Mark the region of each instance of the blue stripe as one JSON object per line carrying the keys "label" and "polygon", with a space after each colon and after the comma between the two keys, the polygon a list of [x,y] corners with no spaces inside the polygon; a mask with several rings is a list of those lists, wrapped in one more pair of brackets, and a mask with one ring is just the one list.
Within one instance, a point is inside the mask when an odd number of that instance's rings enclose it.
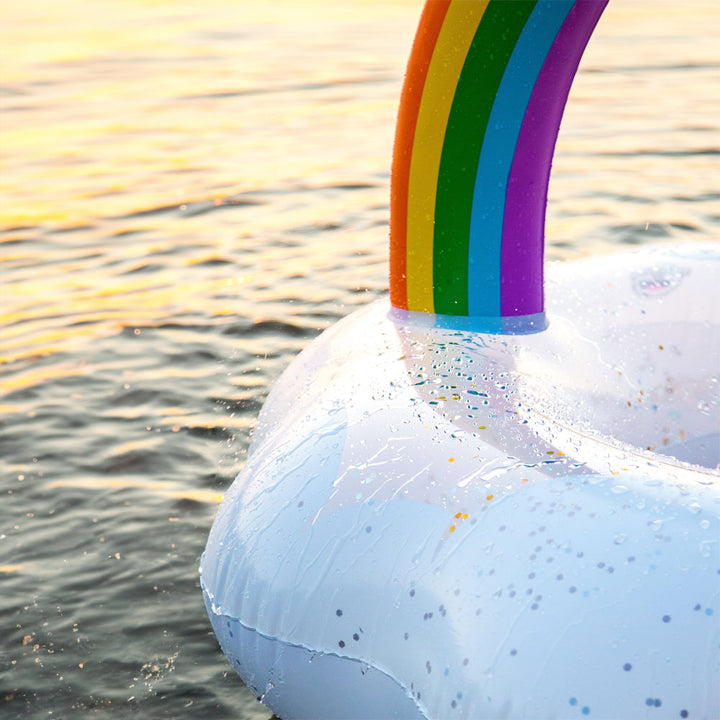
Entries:
{"label": "blue stripe", "polygon": [[501,316],[501,247],[506,190],[516,145],[528,103],[541,68],[556,36],[576,0],[544,0],[536,5],[519,37],[502,78],[490,115],[477,167],[471,218],[468,259],[468,314],[472,316]]}

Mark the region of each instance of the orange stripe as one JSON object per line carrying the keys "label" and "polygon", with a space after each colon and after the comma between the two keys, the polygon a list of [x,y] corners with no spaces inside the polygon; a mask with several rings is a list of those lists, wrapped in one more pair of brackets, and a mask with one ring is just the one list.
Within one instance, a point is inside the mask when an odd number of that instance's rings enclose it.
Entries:
{"label": "orange stripe", "polygon": [[437,40],[451,0],[426,0],[411,52],[402,92],[395,138],[391,184],[390,257],[390,299],[393,306],[408,309],[407,292],[407,216],[410,169],[416,126],[425,82]]}

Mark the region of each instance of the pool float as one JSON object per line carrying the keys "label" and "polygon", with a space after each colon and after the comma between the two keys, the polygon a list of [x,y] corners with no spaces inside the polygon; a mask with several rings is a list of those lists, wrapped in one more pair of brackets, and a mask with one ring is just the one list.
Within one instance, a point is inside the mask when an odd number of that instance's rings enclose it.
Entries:
{"label": "pool float", "polygon": [[544,214],[550,165],[562,111],[578,61],[606,2],[431,1],[426,4],[415,41],[401,100],[393,168],[390,295],[345,318],[309,345],[283,374],[262,410],[247,462],[218,511],[201,563],[201,582],[208,613],[222,649],[245,682],[280,718],[601,718],[606,719],[720,718],[720,531],[718,375],[720,312],[715,296],[720,246],[706,241],[549,266],[543,279]]}

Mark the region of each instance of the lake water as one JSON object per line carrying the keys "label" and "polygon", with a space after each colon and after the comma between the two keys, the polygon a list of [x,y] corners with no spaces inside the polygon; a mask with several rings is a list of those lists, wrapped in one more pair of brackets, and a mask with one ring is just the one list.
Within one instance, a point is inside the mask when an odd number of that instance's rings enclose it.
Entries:
{"label": "lake water", "polygon": [[[332,322],[386,292],[389,176],[396,109],[405,64],[422,4],[416,0],[270,0],[266,2],[165,0],[36,0],[4,5],[0,36],[0,486],[0,710],[2,718],[99,717],[258,719],[271,717],[234,674],[217,648],[203,606],[196,569],[218,501],[242,465],[256,415],[271,385],[297,352]],[[720,3],[631,0],[608,8],[587,50],[567,108],[555,158],[547,225],[549,259],[566,259],[657,240],[716,239],[720,236]]]}

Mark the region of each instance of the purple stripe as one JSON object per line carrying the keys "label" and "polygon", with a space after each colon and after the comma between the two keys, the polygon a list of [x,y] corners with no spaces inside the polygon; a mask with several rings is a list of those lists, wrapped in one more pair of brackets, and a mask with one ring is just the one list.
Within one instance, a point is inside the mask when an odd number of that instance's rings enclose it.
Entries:
{"label": "purple stripe", "polygon": [[520,131],[510,172],[507,189],[501,255],[501,316],[534,314],[543,312],[543,259],[545,214],[548,184],[553,153],[566,100],[582,54],[595,26],[609,0],[577,0],[555,38],[541,70],[529,101]]}

